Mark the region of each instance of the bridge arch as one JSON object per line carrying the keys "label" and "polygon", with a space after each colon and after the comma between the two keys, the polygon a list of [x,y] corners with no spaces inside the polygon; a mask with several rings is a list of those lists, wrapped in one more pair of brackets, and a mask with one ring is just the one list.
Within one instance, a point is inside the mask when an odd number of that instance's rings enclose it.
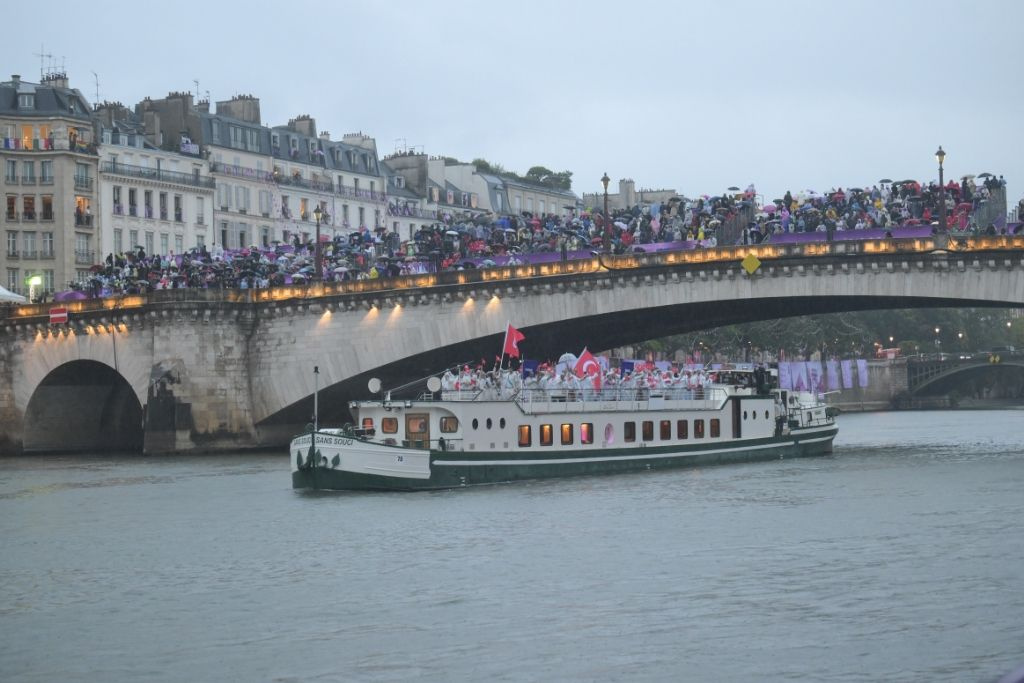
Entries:
{"label": "bridge arch", "polygon": [[27,405],[24,422],[23,447],[25,452],[81,452],[142,451],[144,429],[143,410],[134,390],[122,375],[106,364],[92,360],[75,360],[62,364],[50,371],[34,391]]}
{"label": "bridge arch", "polygon": [[974,377],[990,386],[994,384],[1001,385],[1005,387],[1024,386],[1024,359],[1016,359],[994,364],[985,361],[957,364],[935,374],[931,374],[916,382],[912,382],[910,393],[915,396],[927,396],[947,393],[957,385],[963,386],[964,380]]}

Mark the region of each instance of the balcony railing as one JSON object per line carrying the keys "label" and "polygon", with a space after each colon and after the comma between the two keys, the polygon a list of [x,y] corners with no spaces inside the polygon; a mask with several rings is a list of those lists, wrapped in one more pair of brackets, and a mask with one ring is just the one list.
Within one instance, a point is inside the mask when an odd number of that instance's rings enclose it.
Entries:
{"label": "balcony railing", "polygon": [[54,221],[54,214],[51,209],[51,211],[43,210],[41,217],[41,221]]}
{"label": "balcony railing", "polygon": [[7,258],[11,259],[15,259],[19,258],[19,252],[16,250],[8,250],[6,253]]}
{"label": "balcony railing", "polygon": [[164,220],[164,221],[168,220],[168,212],[166,208],[161,208],[159,214],[160,220]]}
{"label": "balcony railing", "polygon": [[89,177],[75,175],[74,180],[74,185],[75,189],[92,190],[93,186],[93,178]]}
{"label": "balcony railing", "polygon": [[93,216],[88,214],[75,213],[75,225],[78,227],[92,227],[93,223]]}
{"label": "balcony railing", "polygon": [[54,176],[42,176],[39,180],[39,185],[54,185]]}
{"label": "balcony railing", "polygon": [[30,250],[23,250],[20,256],[24,259],[37,259],[39,254],[38,250],[32,249]]}
{"label": "balcony railing", "polygon": [[21,217],[23,222],[34,222],[37,217],[35,210],[27,210],[22,213]]}
{"label": "balcony railing", "polygon": [[9,222],[17,222],[19,219],[19,214],[16,212],[9,211],[5,213],[5,220]]}
{"label": "balcony railing", "polygon": [[76,265],[77,264],[93,264],[95,255],[95,251],[87,251],[75,250],[74,255]]}
{"label": "balcony railing", "polygon": [[55,254],[54,249],[50,248],[48,249],[44,249],[39,252],[38,257],[41,260],[51,260],[55,259]]}
{"label": "balcony railing", "polygon": [[132,217],[137,217],[138,215],[138,209],[137,205],[129,205],[128,211],[128,215]]}
{"label": "balcony railing", "polygon": [[19,179],[17,175],[5,175],[5,183],[9,185],[16,185],[19,183]]}
{"label": "balcony railing", "polygon": [[211,162],[211,172],[220,173],[236,177],[249,178],[255,180],[266,182],[273,181],[273,176],[270,172],[251,168],[228,164],[221,162]]}
{"label": "balcony railing", "polygon": [[31,176],[23,175],[20,182],[24,185],[36,185],[36,180],[35,176]]}
{"label": "balcony railing", "polygon": [[102,163],[102,172],[121,176],[141,178],[198,187],[215,188],[215,180],[207,176],[197,176],[187,173],[124,164],[110,161]]}

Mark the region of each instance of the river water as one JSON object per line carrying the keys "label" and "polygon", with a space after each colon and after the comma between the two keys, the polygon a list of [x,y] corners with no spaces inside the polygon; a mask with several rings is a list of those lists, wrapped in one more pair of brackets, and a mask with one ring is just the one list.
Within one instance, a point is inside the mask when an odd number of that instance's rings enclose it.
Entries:
{"label": "river water", "polygon": [[1024,410],[843,414],[834,454],[830,457],[410,494],[315,494],[292,491],[286,454],[174,458],[36,457],[0,459],[0,679],[7,681],[744,681],[994,681],[1024,661]]}

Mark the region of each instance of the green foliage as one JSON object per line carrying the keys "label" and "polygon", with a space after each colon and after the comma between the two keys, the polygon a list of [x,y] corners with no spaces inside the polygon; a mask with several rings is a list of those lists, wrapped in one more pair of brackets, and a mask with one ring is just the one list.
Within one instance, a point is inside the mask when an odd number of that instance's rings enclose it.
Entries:
{"label": "green foliage", "polygon": [[952,353],[978,351],[1011,344],[1019,347],[1024,336],[1024,318],[1013,318],[1011,309],[966,309],[918,309],[867,311],[795,317],[728,326],[655,340],[638,346],[638,352],[669,352],[678,348],[688,352],[699,349],[704,353],[719,353],[733,360],[745,358],[748,351],[764,350],[775,356],[781,348],[789,359],[804,358],[817,351],[825,357],[873,357],[876,348],[900,348],[902,354],[945,352]]}

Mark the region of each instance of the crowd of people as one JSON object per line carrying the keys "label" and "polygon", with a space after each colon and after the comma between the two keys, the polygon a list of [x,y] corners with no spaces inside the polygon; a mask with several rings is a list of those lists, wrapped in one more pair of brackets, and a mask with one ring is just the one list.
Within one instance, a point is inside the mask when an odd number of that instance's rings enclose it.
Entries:
{"label": "crowd of people", "polygon": [[[321,244],[322,280],[329,282],[443,271],[530,261],[530,255],[555,252],[564,260],[606,249],[620,254],[654,243],[680,249],[717,246],[723,225],[745,214],[755,216],[735,242],[754,243],[769,240],[776,233],[833,231],[932,223],[936,216],[941,195],[937,185],[908,181],[884,181],[869,188],[838,188],[824,194],[787,192],[784,197],[759,207],[755,187],[691,199],[676,196],[665,202],[614,210],[607,220],[600,211],[493,217],[445,214],[435,224],[422,226],[408,241],[384,228],[362,229]],[[248,289],[307,283],[317,277],[315,244],[294,241],[234,250],[201,246],[182,254],[146,254],[142,247],[120,254],[108,254],[104,263],[93,267],[87,280],[74,283],[57,298],[83,298],[191,287]],[[951,230],[979,229],[971,223],[973,212],[1003,180],[988,176],[980,185],[968,176],[959,183],[952,182],[943,189]]]}
{"label": "crowd of people", "polygon": [[979,185],[973,176],[964,176],[959,183],[951,181],[941,188],[936,182],[923,185],[914,180],[893,181],[884,180],[868,188],[852,187],[836,188],[825,194],[809,191],[794,196],[789,190],[783,197],[761,207],[753,222],[744,228],[742,239],[743,243],[755,243],[770,239],[775,233],[826,232],[832,234],[837,231],[872,229],[931,224],[938,220],[944,203],[948,230],[956,231],[987,231],[995,233],[995,224],[983,226],[976,225],[973,218],[975,211],[988,201],[992,191],[1005,185],[1004,178],[984,173],[983,182]]}

